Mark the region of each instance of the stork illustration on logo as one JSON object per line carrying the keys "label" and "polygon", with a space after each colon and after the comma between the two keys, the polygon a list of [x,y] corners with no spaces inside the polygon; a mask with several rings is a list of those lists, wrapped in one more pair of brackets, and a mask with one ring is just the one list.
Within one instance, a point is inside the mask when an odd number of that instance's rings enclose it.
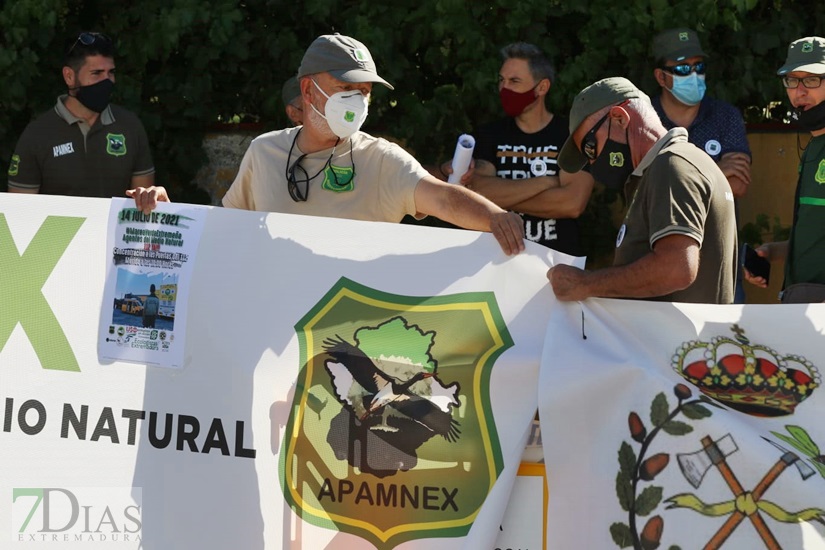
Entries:
{"label": "stork illustration on logo", "polygon": [[389,549],[409,540],[434,537],[458,537],[466,535],[504,466],[490,401],[490,377],[498,356],[513,344],[491,292],[442,296],[412,297],[384,293],[343,278],[295,325],[301,349],[301,365],[279,464],[281,483],[287,502],[300,518],[315,525],[353,534],[368,540],[379,549]]}
{"label": "stork illustration on logo", "polygon": [[[358,347],[337,336],[323,341],[330,358],[323,364],[330,375],[336,396],[344,406],[333,422],[334,429],[330,431],[328,441],[338,457],[344,457],[353,466],[382,478],[417,466],[416,450],[433,436],[440,436],[453,444],[460,436],[459,422],[453,416],[458,404],[459,385],[456,381],[446,386],[438,379],[435,361],[429,353],[435,338],[434,332],[425,333],[418,326],[409,326],[403,317],[395,317],[376,327],[362,327],[354,334]],[[369,433],[376,434],[384,444],[369,445]],[[356,436],[345,441],[338,437],[343,430]],[[353,441],[361,445],[360,453],[351,447]]]}

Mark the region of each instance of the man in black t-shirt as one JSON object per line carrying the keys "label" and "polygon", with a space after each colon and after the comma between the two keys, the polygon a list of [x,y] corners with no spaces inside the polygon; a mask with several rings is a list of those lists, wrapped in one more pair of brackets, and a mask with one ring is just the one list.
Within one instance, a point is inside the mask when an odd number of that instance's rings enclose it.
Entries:
{"label": "man in black t-shirt", "polygon": [[568,136],[567,122],[546,110],[545,99],[555,77],[553,66],[536,46],[524,43],[513,43],[501,49],[503,63],[499,72],[499,92],[502,106],[507,117],[484,126],[476,132],[475,168],[465,185],[488,198],[503,208],[518,212],[524,220],[526,238],[562,252],[574,255],[580,255],[579,230],[576,219],[586,207],[593,185],[593,178],[586,172],[571,174],[559,172],[555,158]]}

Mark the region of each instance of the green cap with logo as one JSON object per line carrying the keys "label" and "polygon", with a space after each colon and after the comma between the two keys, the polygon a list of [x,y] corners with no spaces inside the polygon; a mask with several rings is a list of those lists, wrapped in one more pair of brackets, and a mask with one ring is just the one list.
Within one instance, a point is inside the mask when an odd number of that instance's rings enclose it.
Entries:
{"label": "green cap with logo", "polygon": [[390,90],[395,88],[378,75],[376,66],[368,49],[364,44],[350,37],[336,33],[331,35],[322,35],[315,39],[305,52],[298,71],[297,78],[301,78],[308,75],[325,72],[340,80],[351,83],[377,82],[387,86]]}
{"label": "green cap with logo", "polygon": [[702,47],[696,32],[687,28],[676,28],[663,31],[657,35],[654,39],[652,47],[652,53],[654,58],[657,62],[668,61],[681,61],[688,58],[698,56],[707,57]]}
{"label": "green cap with logo", "polygon": [[601,110],[606,107],[618,104],[627,99],[636,98],[644,98],[649,101],[648,96],[627,79],[622,77],[611,77],[596,82],[585,88],[574,98],[570,114],[569,129],[570,135],[564,144],[558,158],[558,164],[560,168],[569,173],[579,172],[586,164],[588,160],[575,143],[572,137],[574,133],[588,116]]}
{"label": "green cap with logo", "polygon": [[300,85],[296,76],[292,76],[283,83],[282,90],[282,100],[285,107],[291,104],[291,102],[301,95]]}
{"label": "green cap with logo", "polygon": [[789,47],[787,57],[785,63],[777,72],[778,75],[784,75],[790,72],[798,71],[821,75],[825,74],[825,38],[819,37],[805,37],[792,42]]}

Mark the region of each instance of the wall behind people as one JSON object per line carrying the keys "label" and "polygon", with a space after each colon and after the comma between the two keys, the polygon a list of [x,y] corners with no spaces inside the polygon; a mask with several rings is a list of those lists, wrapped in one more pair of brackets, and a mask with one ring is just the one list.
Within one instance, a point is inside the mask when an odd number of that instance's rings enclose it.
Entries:
{"label": "wall behind people", "polygon": [[701,33],[711,59],[709,92],[744,109],[785,98],[775,81],[764,78],[783,57],[785,45],[794,38],[814,34],[825,26],[825,13],[814,0],[737,2],[721,5],[712,0],[684,1],[658,6],[655,12],[606,0],[593,0],[584,8],[573,2],[549,6],[544,0],[482,3],[436,0],[393,4],[317,0],[302,5],[282,0],[187,0],[140,0],[130,3],[108,4],[90,0],[16,0],[0,6],[0,65],[5,83],[0,89],[0,167],[5,173],[16,139],[33,116],[51,106],[65,38],[90,27],[118,38],[118,84],[114,100],[139,114],[150,136],[159,181],[173,188],[179,200],[199,201],[203,198],[186,187],[205,159],[201,145],[205,133],[217,122],[258,123],[261,132],[285,125],[279,87],[295,71],[305,48],[319,34],[338,31],[368,43],[376,58],[387,60],[382,68],[387,79],[398,84],[395,91],[376,90],[365,131],[399,138],[424,162],[434,162],[449,155],[456,136],[497,114],[496,83],[499,45],[519,40],[532,41],[559,65],[560,74],[548,106],[552,112],[564,112],[575,93],[594,79],[624,74],[649,92],[654,86],[646,64],[650,37],[658,30],[677,25],[691,26]]}
{"label": "wall behind people", "polygon": [[[748,135],[753,156],[751,192],[740,202],[740,237],[740,243],[746,242],[755,248],[762,243],[787,240],[793,219],[793,204],[801,152],[810,139],[810,134],[779,125],[755,125]],[[745,284],[746,304],[775,304],[783,282],[784,262],[778,261],[772,265],[770,284],[765,289],[749,284]]]}

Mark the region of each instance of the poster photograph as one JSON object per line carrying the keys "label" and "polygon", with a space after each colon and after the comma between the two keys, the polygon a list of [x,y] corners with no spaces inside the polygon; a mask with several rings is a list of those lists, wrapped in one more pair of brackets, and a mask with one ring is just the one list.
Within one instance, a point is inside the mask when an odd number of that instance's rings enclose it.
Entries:
{"label": "poster photograph", "polygon": [[169,367],[180,367],[182,359],[183,344],[182,339],[185,332],[188,290],[198,245],[207,209],[203,207],[164,203],[148,215],[136,210],[132,199],[112,199],[110,214],[107,248],[110,258],[107,274],[101,324],[99,347],[101,358],[131,361]]}

